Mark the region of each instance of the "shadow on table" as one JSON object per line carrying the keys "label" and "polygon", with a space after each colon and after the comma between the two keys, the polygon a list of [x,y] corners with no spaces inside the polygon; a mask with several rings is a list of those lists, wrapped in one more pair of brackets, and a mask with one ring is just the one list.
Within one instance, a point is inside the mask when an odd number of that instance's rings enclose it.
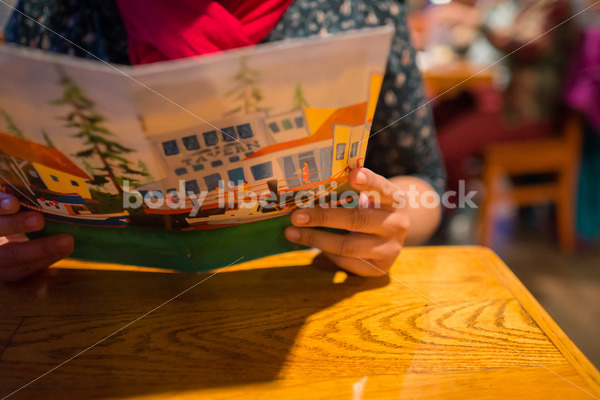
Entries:
{"label": "shadow on table", "polygon": [[[388,285],[389,278],[363,278],[349,275],[343,282],[334,283],[335,272],[317,257],[311,266],[271,268],[219,273],[117,333],[19,392],[14,398],[55,397],[96,398],[157,394],[271,381],[287,366],[286,361],[292,350],[328,361],[320,344],[332,328],[327,322],[340,317],[339,310],[326,309],[359,292]],[[146,273],[142,272],[58,270],[43,277],[8,286],[0,299],[11,294],[25,299],[29,285],[39,291],[30,298],[27,310],[36,310],[39,314],[26,317],[0,358],[0,367],[5,377],[0,378],[1,396],[6,395],[143,315],[164,301],[205,279],[208,275]],[[312,324],[307,343],[314,339],[314,348],[299,348],[294,341],[310,317],[323,311]],[[40,278],[44,286],[40,295]]]}

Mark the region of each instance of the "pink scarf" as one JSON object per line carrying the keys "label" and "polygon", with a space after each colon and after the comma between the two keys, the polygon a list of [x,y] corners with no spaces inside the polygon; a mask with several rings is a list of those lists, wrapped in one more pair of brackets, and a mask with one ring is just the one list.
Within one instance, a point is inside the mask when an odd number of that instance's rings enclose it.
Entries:
{"label": "pink scarf", "polygon": [[293,0],[122,0],[116,0],[128,34],[130,60],[132,64],[142,64],[194,56],[240,47],[253,45],[262,41],[277,24]]}

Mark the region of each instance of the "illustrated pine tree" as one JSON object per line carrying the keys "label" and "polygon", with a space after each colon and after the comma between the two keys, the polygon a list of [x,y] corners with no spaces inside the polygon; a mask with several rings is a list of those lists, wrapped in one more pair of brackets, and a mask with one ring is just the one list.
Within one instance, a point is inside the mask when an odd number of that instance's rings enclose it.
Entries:
{"label": "illustrated pine tree", "polygon": [[242,112],[247,115],[254,112],[268,110],[260,105],[264,99],[262,92],[258,85],[260,81],[260,72],[249,67],[246,58],[240,59],[240,70],[234,77],[234,85],[232,89],[226,93],[226,96],[232,98],[234,103],[240,103],[239,105],[225,113],[225,116],[233,115]]}
{"label": "illustrated pine tree", "polygon": [[[83,158],[82,163],[86,171],[90,176],[94,176],[95,172],[95,169],[84,159]],[[105,185],[108,181],[107,179],[102,177],[97,177],[99,178],[95,183],[91,183],[94,181],[90,181],[90,184],[92,184],[101,188],[102,189],[104,189]]]}
{"label": "illustrated pine tree", "polygon": [[[131,168],[132,162],[125,159],[118,163],[118,166],[126,176],[136,175],[142,177],[147,176],[148,172],[147,171],[137,170]],[[143,183],[140,179],[136,178],[124,178],[122,175],[116,178],[118,182],[122,187],[124,179],[128,179],[130,186],[138,186]]]}
{"label": "illustrated pine tree", "polygon": [[0,108],[0,114],[4,120],[6,124],[8,132],[13,135],[19,138],[24,139],[26,138],[20,128],[16,125],[10,116],[4,109]]}
{"label": "illustrated pine tree", "polygon": [[144,174],[145,178],[145,182],[143,183],[149,183],[154,181],[154,179],[150,173],[147,166],[142,160],[138,160],[138,162],[137,166],[139,170],[140,171]]}
{"label": "illustrated pine tree", "polygon": [[[51,104],[69,106],[70,110],[66,116],[58,118],[65,121],[65,126],[78,131],[73,136],[82,140],[85,148],[73,155],[84,161],[86,168],[91,173],[92,179],[89,183],[103,188],[109,182],[114,186],[120,196],[123,196],[122,184],[125,179],[129,180],[134,187],[139,178],[147,176],[147,172],[134,169],[130,167],[131,163],[125,156],[135,151],[120,144],[113,139],[114,134],[102,124],[107,120],[95,111],[95,103],[87,97],[72,79],[63,73],[61,73],[60,85],[64,88],[62,97],[51,102]],[[97,159],[102,166],[93,168],[88,161]]]}
{"label": "illustrated pine tree", "polygon": [[42,133],[46,146],[52,148],[56,148],[49,136],[47,132],[44,130],[42,130]]}
{"label": "illustrated pine tree", "polygon": [[299,110],[304,108],[305,107],[309,107],[309,105],[307,101],[304,96],[304,92],[303,91],[302,86],[299,82],[296,86],[294,93],[293,100],[293,110]]}

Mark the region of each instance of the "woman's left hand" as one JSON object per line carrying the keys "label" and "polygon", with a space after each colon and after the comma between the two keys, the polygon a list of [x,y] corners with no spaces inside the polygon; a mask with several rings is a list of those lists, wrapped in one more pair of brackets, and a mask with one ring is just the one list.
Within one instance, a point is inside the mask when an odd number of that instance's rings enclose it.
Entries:
{"label": "woman's left hand", "polygon": [[[409,227],[409,214],[406,209],[406,202],[399,187],[387,179],[365,168],[359,168],[352,171],[349,176],[350,185],[361,192],[358,208],[347,208],[340,206],[333,208],[322,208],[318,206],[296,210],[291,216],[292,226],[285,229],[285,237],[292,242],[319,249],[331,260],[341,268],[361,276],[380,276],[387,273],[398,256],[403,246]],[[338,234],[310,228],[324,227],[348,230],[350,234]]]}

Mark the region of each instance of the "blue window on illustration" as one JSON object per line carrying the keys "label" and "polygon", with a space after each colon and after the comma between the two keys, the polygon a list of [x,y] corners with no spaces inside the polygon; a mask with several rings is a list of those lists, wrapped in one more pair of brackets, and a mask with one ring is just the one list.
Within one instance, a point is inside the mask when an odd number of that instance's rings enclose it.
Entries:
{"label": "blue window on illustration", "polygon": [[185,182],[185,187],[186,193],[191,192],[195,194],[199,194],[200,192],[200,190],[198,184],[196,180],[190,180]]}
{"label": "blue window on illustration", "polygon": [[204,132],[203,135],[204,141],[206,146],[212,146],[217,144],[218,143],[218,139],[217,132],[215,131],[207,131],[209,132]]}
{"label": "blue window on illustration", "polygon": [[188,151],[197,150],[201,147],[200,146],[196,135],[192,135],[192,136],[183,137],[182,140],[184,146]]}
{"label": "blue window on illustration", "polygon": [[239,156],[232,156],[234,157],[230,157],[229,160],[231,162],[238,162],[240,160]]}
{"label": "blue window on illustration", "polygon": [[298,156],[299,159],[306,158],[314,157],[314,153],[313,151],[309,151],[307,152],[299,153]]}
{"label": "blue window on illustration", "polygon": [[237,136],[234,127],[226,127],[221,130],[222,136],[224,141],[229,142],[237,140]]}
{"label": "blue window on illustration", "polygon": [[336,160],[343,160],[345,157],[346,144],[345,143],[341,143],[336,145]]}
{"label": "blue window on illustration", "polygon": [[50,177],[51,177],[53,181],[57,182],[59,181],[58,177],[54,176],[55,175],[50,175]]}
{"label": "blue window on illustration", "polygon": [[320,149],[320,168],[322,172],[322,176],[327,178],[331,177],[332,171],[333,153],[333,149],[334,148],[330,147]]}
{"label": "blue window on illustration", "polygon": [[238,125],[237,128],[240,138],[245,139],[247,139],[253,137],[253,133],[250,123],[245,123],[247,124]]}
{"label": "blue window on illustration", "polygon": [[79,183],[73,180],[71,180],[71,185],[77,187],[79,186]]}
{"label": "blue window on illustration", "polygon": [[351,148],[351,152],[350,157],[355,157],[357,155],[358,147],[358,142],[353,142]]}
{"label": "blue window on illustration", "polygon": [[231,185],[235,186],[240,185],[245,181],[245,177],[244,173],[243,168],[237,168],[232,170],[228,171],[228,175],[230,182]]}
{"label": "blue window on illustration", "polygon": [[221,175],[219,174],[214,174],[204,177],[204,178],[207,188],[208,191],[212,191],[217,189],[220,185],[221,179]]}
{"label": "blue window on illustration", "polygon": [[301,181],[297,177],[298,168],[296,166],[291,156],[285,156],[283,160],[284,165],[283,165],[285,176],[287,180],[288,187],[292,188],[300,185]]}
{"label": "blue window on illustration", "polygon": [[222,166],[223,164],[224,163],[220,160],[215,161],[211,162],[211,166],[214,167]]}
{"label": "blue window on illustration", "polygon": [[165,156],[170,156],[174,155],[179,154],[179,149],[176,140],[170,140],[162,143],[163,148]]}
{"label": "blue window on illustration", "polygon": [[157,202],[161,200],[164,200],[164,197],[161,191],[157,190],[154,190],[147,192],[148,198],[153,202]]}
{"label": "blue window on illustration", "polygon": [[273,171],[272,162],[270,161],[265,163],[264,163],[253,166],[250,168],[253,176],[254,180],[260,180],[270,178],[273,176]]}
{"label": "blue window on illustration", "polygon": [[244,154],[246,155],[244,156],[248,157],[253,154],[255,153],[253,152],[249,152]]}
{"label": "blue window on illustration", "polygon": [[273,122],[269,124],[269,126],[270,130],[274,133],[277,133],[281,130],[276,122]]}
{"label": "blue window on illustration", "polygon": [[175,173],[178,177],[179,176],[183,175],[187,173],[187,169],[183,167],[175,169]]}
{"label": "blue window on illustration", "polygon": [[302,128],[304,125],[304,121],[303,117],[299,117],[295,118],[295,123],[298,128]]}

